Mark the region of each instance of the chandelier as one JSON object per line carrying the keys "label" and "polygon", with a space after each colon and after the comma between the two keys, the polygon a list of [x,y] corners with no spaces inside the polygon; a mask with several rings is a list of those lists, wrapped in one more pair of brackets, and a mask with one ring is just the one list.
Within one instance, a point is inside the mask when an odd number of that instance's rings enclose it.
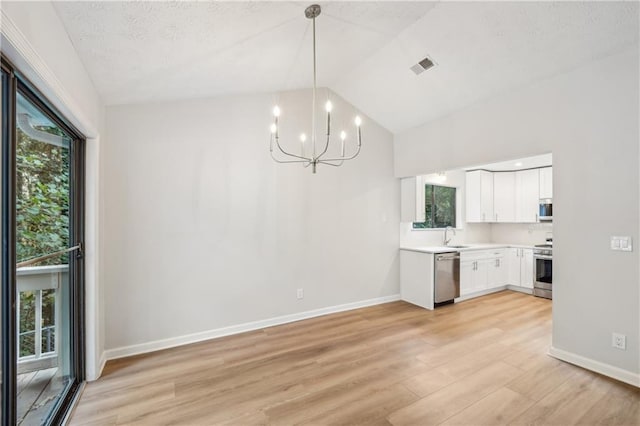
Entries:
{"label": "chandelier", "polygon": [[[321,7],[315,3],[305,9],[305,16],[312,20],[313,36],[313,80],[312,103],[312,127],[310,135],[311,151],[309,155],[305,155],[307,141],[307,137],[305,133],[300,134],[301,154],[297,155],[283,149],[279,140],[279,118],[281,114],[280,108],[276,105],[273,109],[274,121],[271,127],[270,149],[271,157],[278,163],[301,163],[306,167],[311,166],[314,175],[318,164],[324,164],[336,167],[340,166],[347,160],[354,159],[360,153],[361,145],[361,118],[357,115],[354,121],[356,129],[357,149],[352,155],[345,155],[345,142],[347,138],[347,134],[344,130],[340,132],[340,156],[326,157],[331,138],[331,112],[333,108],[331,101],[327,101],[325,105],[326,115],[326,138],[322,150],[318,153],[316,146],[316,116],[315,112],[316,104],[316,28],[315,21],[321,12]],[[278,154],[274,154],[274,144],[277,149]],[[282,157],[277,159],[276,155]]]}

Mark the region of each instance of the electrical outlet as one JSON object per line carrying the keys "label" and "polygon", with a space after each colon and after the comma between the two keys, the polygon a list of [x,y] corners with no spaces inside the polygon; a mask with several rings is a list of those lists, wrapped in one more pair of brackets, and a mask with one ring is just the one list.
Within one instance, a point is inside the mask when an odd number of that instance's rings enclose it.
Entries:
{"label": "electrical outlet", "polygon": [[626,336],[622,334],[617,333],[613,333],[612,336],[612,346],[617,349],[626,350]]}
{"label": "electrical outlet", "polygon": [[304,296],[304,292],[302,288],[298,288],[297,291],[297,298],[298,300],[303,299]]}

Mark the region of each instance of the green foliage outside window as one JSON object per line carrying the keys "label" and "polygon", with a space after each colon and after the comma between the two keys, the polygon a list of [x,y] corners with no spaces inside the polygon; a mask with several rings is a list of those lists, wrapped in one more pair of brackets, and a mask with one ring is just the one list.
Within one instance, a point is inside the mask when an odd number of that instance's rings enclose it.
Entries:
{"label": "green foliage outside window", "polygon": [[[32,139],[18,128],[18,141],[16,149],[17,170],[16,195],[16,224],[17,230],[16,241],[17,260],[21,261],[60,250],[67,247],[69,242],[69,149]],[[65,137],[60,129],[53,127],[38,127],[39,130]],[[66,264],[66,257],[51,259],[40,264]]]}
{"label": "green foliage outside window", "polygon": [[[18,262],[51,253],[69,247],[69,149],[47,143],[31,138],[18,127],[17,134],[16,161],[16,253]],[[36,291],[20,291],[19,346],[19,356],[23,357],[35,354],[35,335]],[[42,290],[42,352],[55,351],[55,290]],[[68,254],[40,262],[37,266],[68,264]],[[36,130],[67,137],[58,127],[40,126]]]}
{"label": "green foliage outside window", "polygon": [[456,188],[425,184],[425,222],[413,222],[413,229],[438,228],[444,228],[448,226],[456,228]]}

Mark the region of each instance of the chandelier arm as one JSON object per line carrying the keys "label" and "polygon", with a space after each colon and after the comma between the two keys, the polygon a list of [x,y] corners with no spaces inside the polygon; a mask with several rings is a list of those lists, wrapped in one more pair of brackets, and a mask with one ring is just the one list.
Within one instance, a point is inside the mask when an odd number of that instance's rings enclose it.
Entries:
{"label": "chandelier arm", "polygon": [[361,147],[359,144],[357,151],[351,156],[347,157],[331,158],[322,160],[323,162],[328,161],[341,161],[350,160],[355,158],[359,155],[361,148]]}
{"label": "chandelier arm", "polygon": [[280,146],[278,137],[277,139],[276,137],[276,144],[279,150],[285,155],[300,159],[306,161],[304,162],[313,161],[313,159],[293,154],[287,152]]}
{"label": "chandelier arm", "polygon": [[319,164],[323,164],[328,165],[335,167],[337,167],[341,166],[344,162],[344,160],[341,160],[339,164],[335,164],[327,161],[328,160],[322,160],[318,161]]}
{"label": "chandelier arm", "polygon": [[326,143],[324,149],[316,158],[317,159],[319,159],[327,152],[330,140],[330,135],[331,134],[327,133]]}
{"label": "chandelier arm", "polygon": [[307,160],[282,160],[278,159],[274,156],[273,152],[271,152],[271,156],[274,161],[278,163],[306,163],[310,164],[311,163]]}

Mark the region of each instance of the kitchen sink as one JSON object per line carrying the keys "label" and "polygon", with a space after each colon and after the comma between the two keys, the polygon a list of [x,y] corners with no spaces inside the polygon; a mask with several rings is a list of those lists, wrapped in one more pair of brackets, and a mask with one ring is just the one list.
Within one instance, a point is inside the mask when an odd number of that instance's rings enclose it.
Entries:
{"label": "kitchen sink", "polygon": [[467,248],[471,246],[465,245],[450,245],[445,247],[456,248]]}

